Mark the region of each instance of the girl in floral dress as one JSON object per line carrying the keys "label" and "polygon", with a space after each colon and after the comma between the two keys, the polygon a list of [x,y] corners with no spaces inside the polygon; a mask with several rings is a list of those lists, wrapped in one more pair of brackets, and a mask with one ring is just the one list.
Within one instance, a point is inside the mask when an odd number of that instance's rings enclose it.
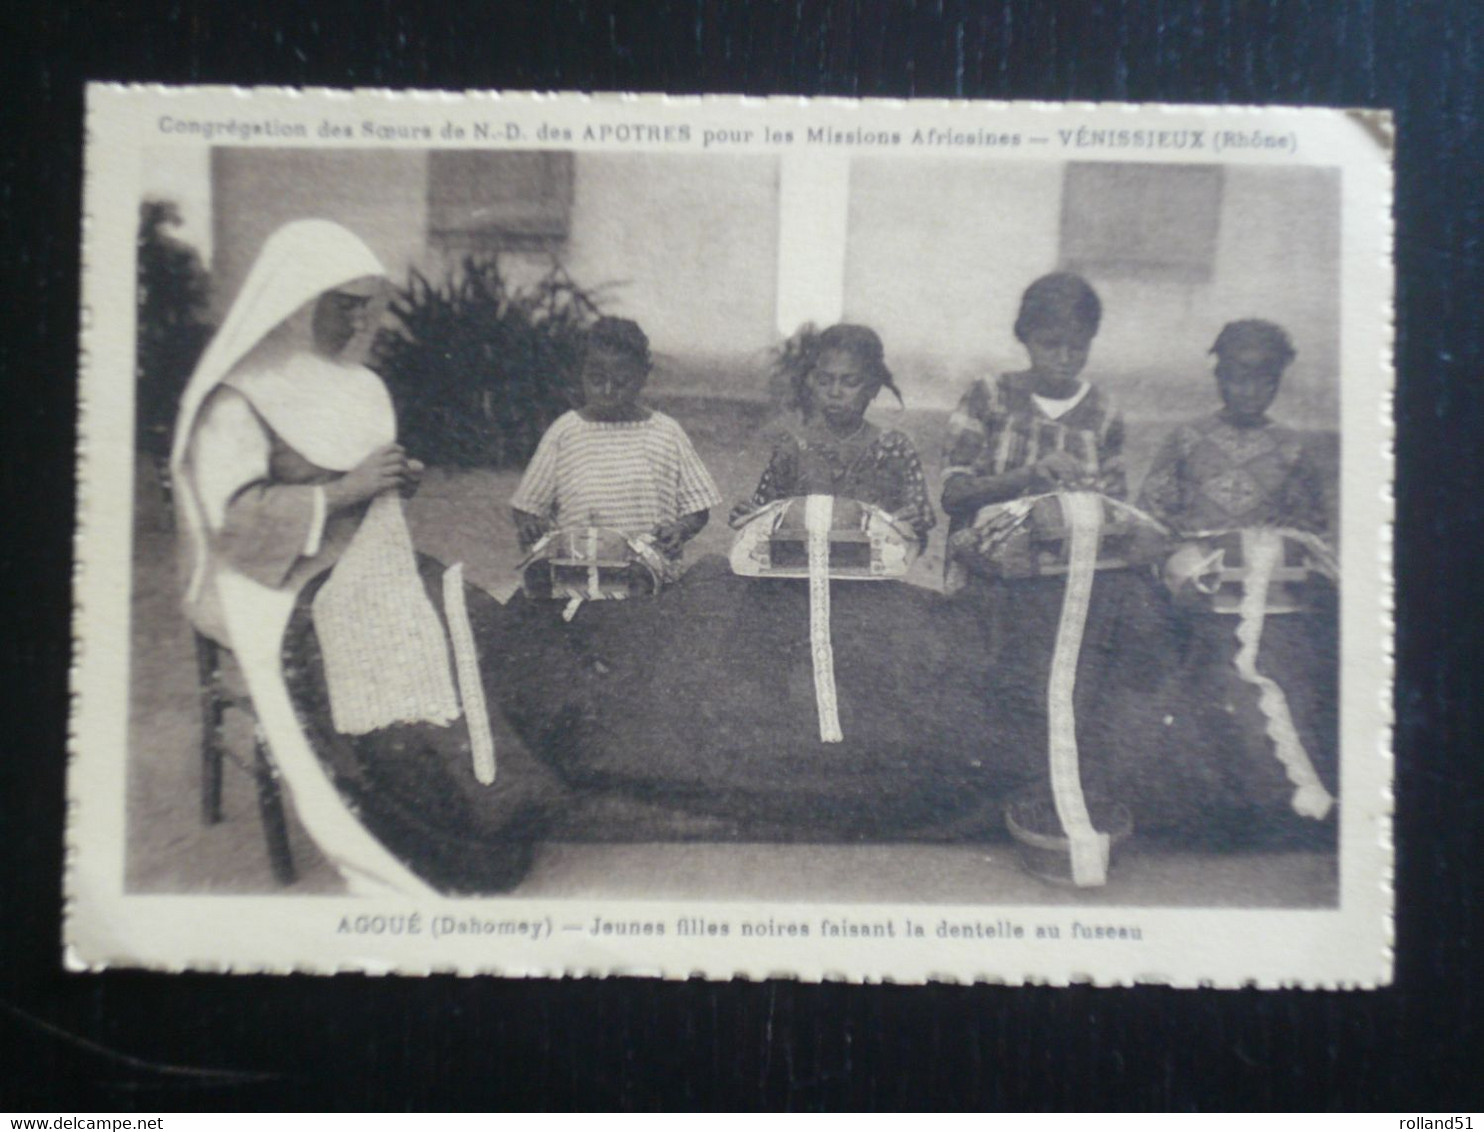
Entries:
{"label": "girl in floral dress", "polygon": [[920,460],[912,441],[900,430],[884,430],[865,419],[866,409],[884,388],[901,400],[885,360],[881,338],[868,327],[841,323],[818,333],[807,330],[795,339],[781,361],[791,382],[793,406],[801,412],[801,426],[782,431],[754,494],[732,510],[732,523],[779,499],[818,493],[876,505],[912,529],[923,547],[936,521]]}

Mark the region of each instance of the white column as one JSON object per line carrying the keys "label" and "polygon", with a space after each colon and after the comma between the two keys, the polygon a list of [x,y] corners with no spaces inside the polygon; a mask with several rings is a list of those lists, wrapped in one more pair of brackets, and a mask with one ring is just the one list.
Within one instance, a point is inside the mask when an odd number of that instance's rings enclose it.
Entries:
{"label": "white column", "polygon": [[822,150],[803,150],[783,155],[780,166],[777,328],[783,337],[791,336],[804,321],[824,327],[840,321],[844,308],[844,276],[848,225],[850,160],[848,154]]}

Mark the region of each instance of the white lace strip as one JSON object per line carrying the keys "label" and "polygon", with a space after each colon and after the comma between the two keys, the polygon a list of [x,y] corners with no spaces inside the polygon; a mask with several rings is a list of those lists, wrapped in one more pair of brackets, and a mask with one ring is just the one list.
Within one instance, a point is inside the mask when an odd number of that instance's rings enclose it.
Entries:
{"label": "white lace strip", "polygon": [[462,564],[455,564],[445,571],[443,579],[443,595],[444,613],[453,647],[459,694],[462,702],[470,740],[474,777],[483,785],[493,784],[496,777],[495,743],[483,690],[477,652],[467,610]]}
{"label": "white lace strip", "polygon": [[828,495],[811,495],[806,498],[805,523],[808,541],[809,597],[810,605],[810,642],[821,742],[836,743],[844,741],[839,721],[830,624],[829,538],[833,516],[833,497]]}
{"label": "white lace strip", "polygon": [[586,556],[590,563],[587,570],[588,590],[588,597],[593,600],[601,600],[603,596],[601,585],[600,567],[595,563],[598,556],[598,530],[590,527],[587,532]]}
{"label": "white lace strip", "polygon": [[1320,780],[1298,736],[1284,692],[1276,682],[1258,672],[1256,665],[1265,618],[1268,589],[1283,552],[1283,536],[1278,530],[1254,529],[1243,532],[1243,552],[1247,567],[1236,633],[1240,647],[1233,663],[1242,679],[1256,687],[1259,703],[1276,756],[1283,765],[1289,781],[1297,787],[1290,801],[1294,812],[1319,820],[1326,816],[1334,800]]}
{"label": "white lace strip", "polygon": [[334,727],[343,734],[360,735],[398,723],[449,724],[460,716],[449,660],[447,640],[420,578],[398,495],[388,492],[374,499],[355,536],[313,602],[314,623],[321,647]]}
{"label": "white lace strip", "polygon": [[1074,703],[1076,677],[1094,580],[1103,518],[1103,504],[1101,495],[1080,492],[1060,495],[1064,520],[1070,536],[1069,563],[1048,688],[1048,722],[1050,775],[1055,810],[1070,843],[1073,880],[1080,887],[1106,884],[1110,847],[1108,835],[1097,831],[1091,821],[1081,783]]}

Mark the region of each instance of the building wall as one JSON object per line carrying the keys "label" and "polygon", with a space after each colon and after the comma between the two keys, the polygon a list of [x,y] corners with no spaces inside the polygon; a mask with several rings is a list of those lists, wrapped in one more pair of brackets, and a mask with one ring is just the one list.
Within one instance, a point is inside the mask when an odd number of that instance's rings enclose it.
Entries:
{"label": "building wall", "polygon": [[[974,375],[1022,368],[1026,358],[1012,331],[1022,289],[1036,277],[1059,266],[1063,166],[952,160],[909,166],[886,159],[862,158],[852,166],[850,235],[846,272],[845,315],[878,328],[907,396],[915,403],[944,404]],[[1121,396],[1129,411],[1163,419],[1204,411],[1213,401],[1207,350],[1224,322],[1243,317],[1267,317],[1287,327],[1299,352],[1276,411],[1309,427],[1334,427],[1338,421],[1339,293],[1339,177],[1334,170],[1229,167],[1225,171],[1217,250],[1209,282],[1139,280],[1131,274],[1089,275],[1104,302],[1104,320],[1087,373]]]}
{"label": "building wall", "polygon": [[[587,287],[607,287],[611,313],[637,319],[649,334],[662,374],[678,385],[702,384],[715,372],[750,386],[740,392],[757,393],[765,387],[766,353],[774,341],[778,215],[778,161],[772,157],[702,157],[604,153],[578,155],[570,235],[559,255],[576,280]],[[440,278],[450,265],[443,254],[427,246],[427,156],[421,151],[335,151],[220,148],[212,153],[214,300],[223,314],[266,237],[288,220],[314,216],[335,220],[360,235],[382,259],[394,279],[403,279],[411,266]],[[533,278],[549,267],[544,256],[513,253],[508,262],[515,278]]]}
{"label": "building wall", "polygon": [[[850,164],[843,315],[876,327],[910,404],[923,407],[950,405],[969,377],[1021,367],[1025,355],[1011,332],[1022,288],[1059,264],[1063,166],[963,158],[911,163],[862,156]],[[576,280],[589,287],[609,286],[609,308],[644,325],[658,358],[659,381],[676,386],[755,396],[767,389],[767,354],[777,340],[780,167],[775,157],[581,153],[576,159],[571,232],[561,255]],[[1207,349],[1225,320],[1270,317],[1289,328],[1299,352],[1276,411],[1306,427],[1334,427],[1338,418],[1339,176],[1332,170],[1228,167],[1224,178],[1217,250],[1208,282],[1160,281],[1112,272],[1091,276],[1105,303],[1104,325],[1087,372],[1119,396],[1131,414],[1166,419],[1206,411],[1214,402]],[[441,276],[447,265],[427,247],[427,156],[419,150],[336,151],[221,148],[212,157],[213,270],[218,308],[226,308],[266,236],[287,220],[319,215],[340,221],[367,240],[397,279],[412,265]],[[544,271],[541,256],[513,260],[518,272]]]}
{"label": "building wall", "polygon": [[950,403],[956,389],[972,375],[1017,364],[1010,330],[1024,283],[1056,265],[1062,168],[1058,165],[951,161],[914,162],[909,168],[899,161],[861,157],[852,164],[844,307],[845,319],[870,325],[880,333],[905,398],[913,405]]}
{"label": "building wall", "polygon": [[226,311],[267,237],[291,219],[319,218],[337,221],[361,237],[383,262],[394,279],[404,278],[408,266],[424,262],[427,224],[426,155],[418,151],[218,148],[212,151],[213,302],[219,316]]}
{"label": "building wall", "polygon": [[566,261],[574,276],[588,285],[613,283],[611,313],[639,320],[662,364],[678,380],[703,380],[703,370],[740,368],[761,378],[766,368],[766,352],[776,339],[774,323],[777,283],[778,209],[778,161],[771,157],[660,156],[644,154],[580,154],[577,161],[572,230]]}

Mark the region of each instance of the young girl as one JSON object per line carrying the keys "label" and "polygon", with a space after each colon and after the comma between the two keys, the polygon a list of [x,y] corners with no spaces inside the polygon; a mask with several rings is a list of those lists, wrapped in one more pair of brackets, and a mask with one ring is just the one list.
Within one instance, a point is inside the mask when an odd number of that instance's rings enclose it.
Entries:
{"label": "young girl", "polygon": [[943,476],[942,504],[950,519],[950,536],[970,524],[981,507],[1059,489],[1092,489],[1118,499],[1125,494],[1122,452],[1124,433],[1123,419],[1104,392],[1081,377],[1101,321],[1101,303],[1095,291],[1080,275],[1056,272],[1038,279],[1025,290],[1013,332],[1029,354],[1030,369],[973,383],[950,418]]}
{"label": "young girl", "polygon": [[707,524],[709,509],[721,503],[718,490],[681,427],[671,417],[642,405],[639,399],[651,367],[648,338],[633,320],[602,317],[588,332],[581,371],[584,405],[557,418],[543,437],[511,502],[522,548],[527,549],[548,530],[565,526],[611,527],[632,538],[648,538],[677,569],[683,546]]}
{"label": "young girl", "polygon": [[1272,526],[1322,533],[1327,526],[1321,477],[1305,444],[1294,430],[1271,420],[1266,413],[1278,394],[1283,374],[1296,355],[1286,330],[1270,322],[1252,319],[1229,323],[1222,329],[1210,351],[1217,359],[1214,371],[1216,390],[1223,407],[1217,412],[1172,430],[1159,451],[1141,490],[1139,505],[1181,533]]}
{"label": "young girl", "polygon": [[[1106,875],[1106,842],[1088,817],[1080,781],[1100,778],[1118,738],[1107,725],[1112,708],[1133,690],[1168,643],[1153,586],[1142,572],[1100,568],[1100,534],[1114,507],[1096,494],[1120,501],[1125,493],[1122,418],[1103,391],[1081,377],[1101,321],[1101,301],[1087,281],[1073,273],[1054,273],[1033,281],[1024,293],[1013,332],[1029,355],[1029,369],[972,384],[951,417],[944,462],[942,504],[950,519],[948,584],[966,618],[983,626],[994,674],[996,702],[1013,723],[1000,737],[1029,770],[1048,768],[1058,816],[1071,840],[1074,877],[1079,884],[1100,884]],[[1053,493],[1055,500],[1015,507],[1014,500]],[[1119,510],[1118,519],[1155,532],[1155,526]],[[1059,528],[1062,538],[1031,541]]]}
{"label": "young girl", "polygon": [[809,328],[793,342],[780,363],[791,381],[793,406],[800,410],[803,427],[783,433],[753,495],[733,508],[731,518],[734,523],[757,509],[782,498],[821,493],[877,505],[911,527],[923,546],[936,521],[919,457],[910,439],[901,431],[881,429],[865,420],[865,411],[883,387],[901,399],[885,361],[880,336],[865,326],[838,324],[818,333]]}
{"label": "young girl", "polygon": [[1322,476],[1302,435],[1267,416],[1296,352],[1286,331],[1274,323],[1253,319],[1227,323],[1212,346],[1218,411],[1174,428],[1159,451],[1140,495],[1140,505],[1190,540],[1167,561],[1164,574],[1182,611],[1183,648],[1161,682],[1151,709],[1121,725],[1132,735],[1143,722],[1142,740],[1126,745],[1118,774],[1138,803],[1135,816],[1143,828],[1195,829],[1225,840],[1268,834],[1331,838],[1336,826],[1315,824],[1329,814],[1337,767],[1338,643],[1336,569],[1332,553],[1318,537],[1327,527]]}

